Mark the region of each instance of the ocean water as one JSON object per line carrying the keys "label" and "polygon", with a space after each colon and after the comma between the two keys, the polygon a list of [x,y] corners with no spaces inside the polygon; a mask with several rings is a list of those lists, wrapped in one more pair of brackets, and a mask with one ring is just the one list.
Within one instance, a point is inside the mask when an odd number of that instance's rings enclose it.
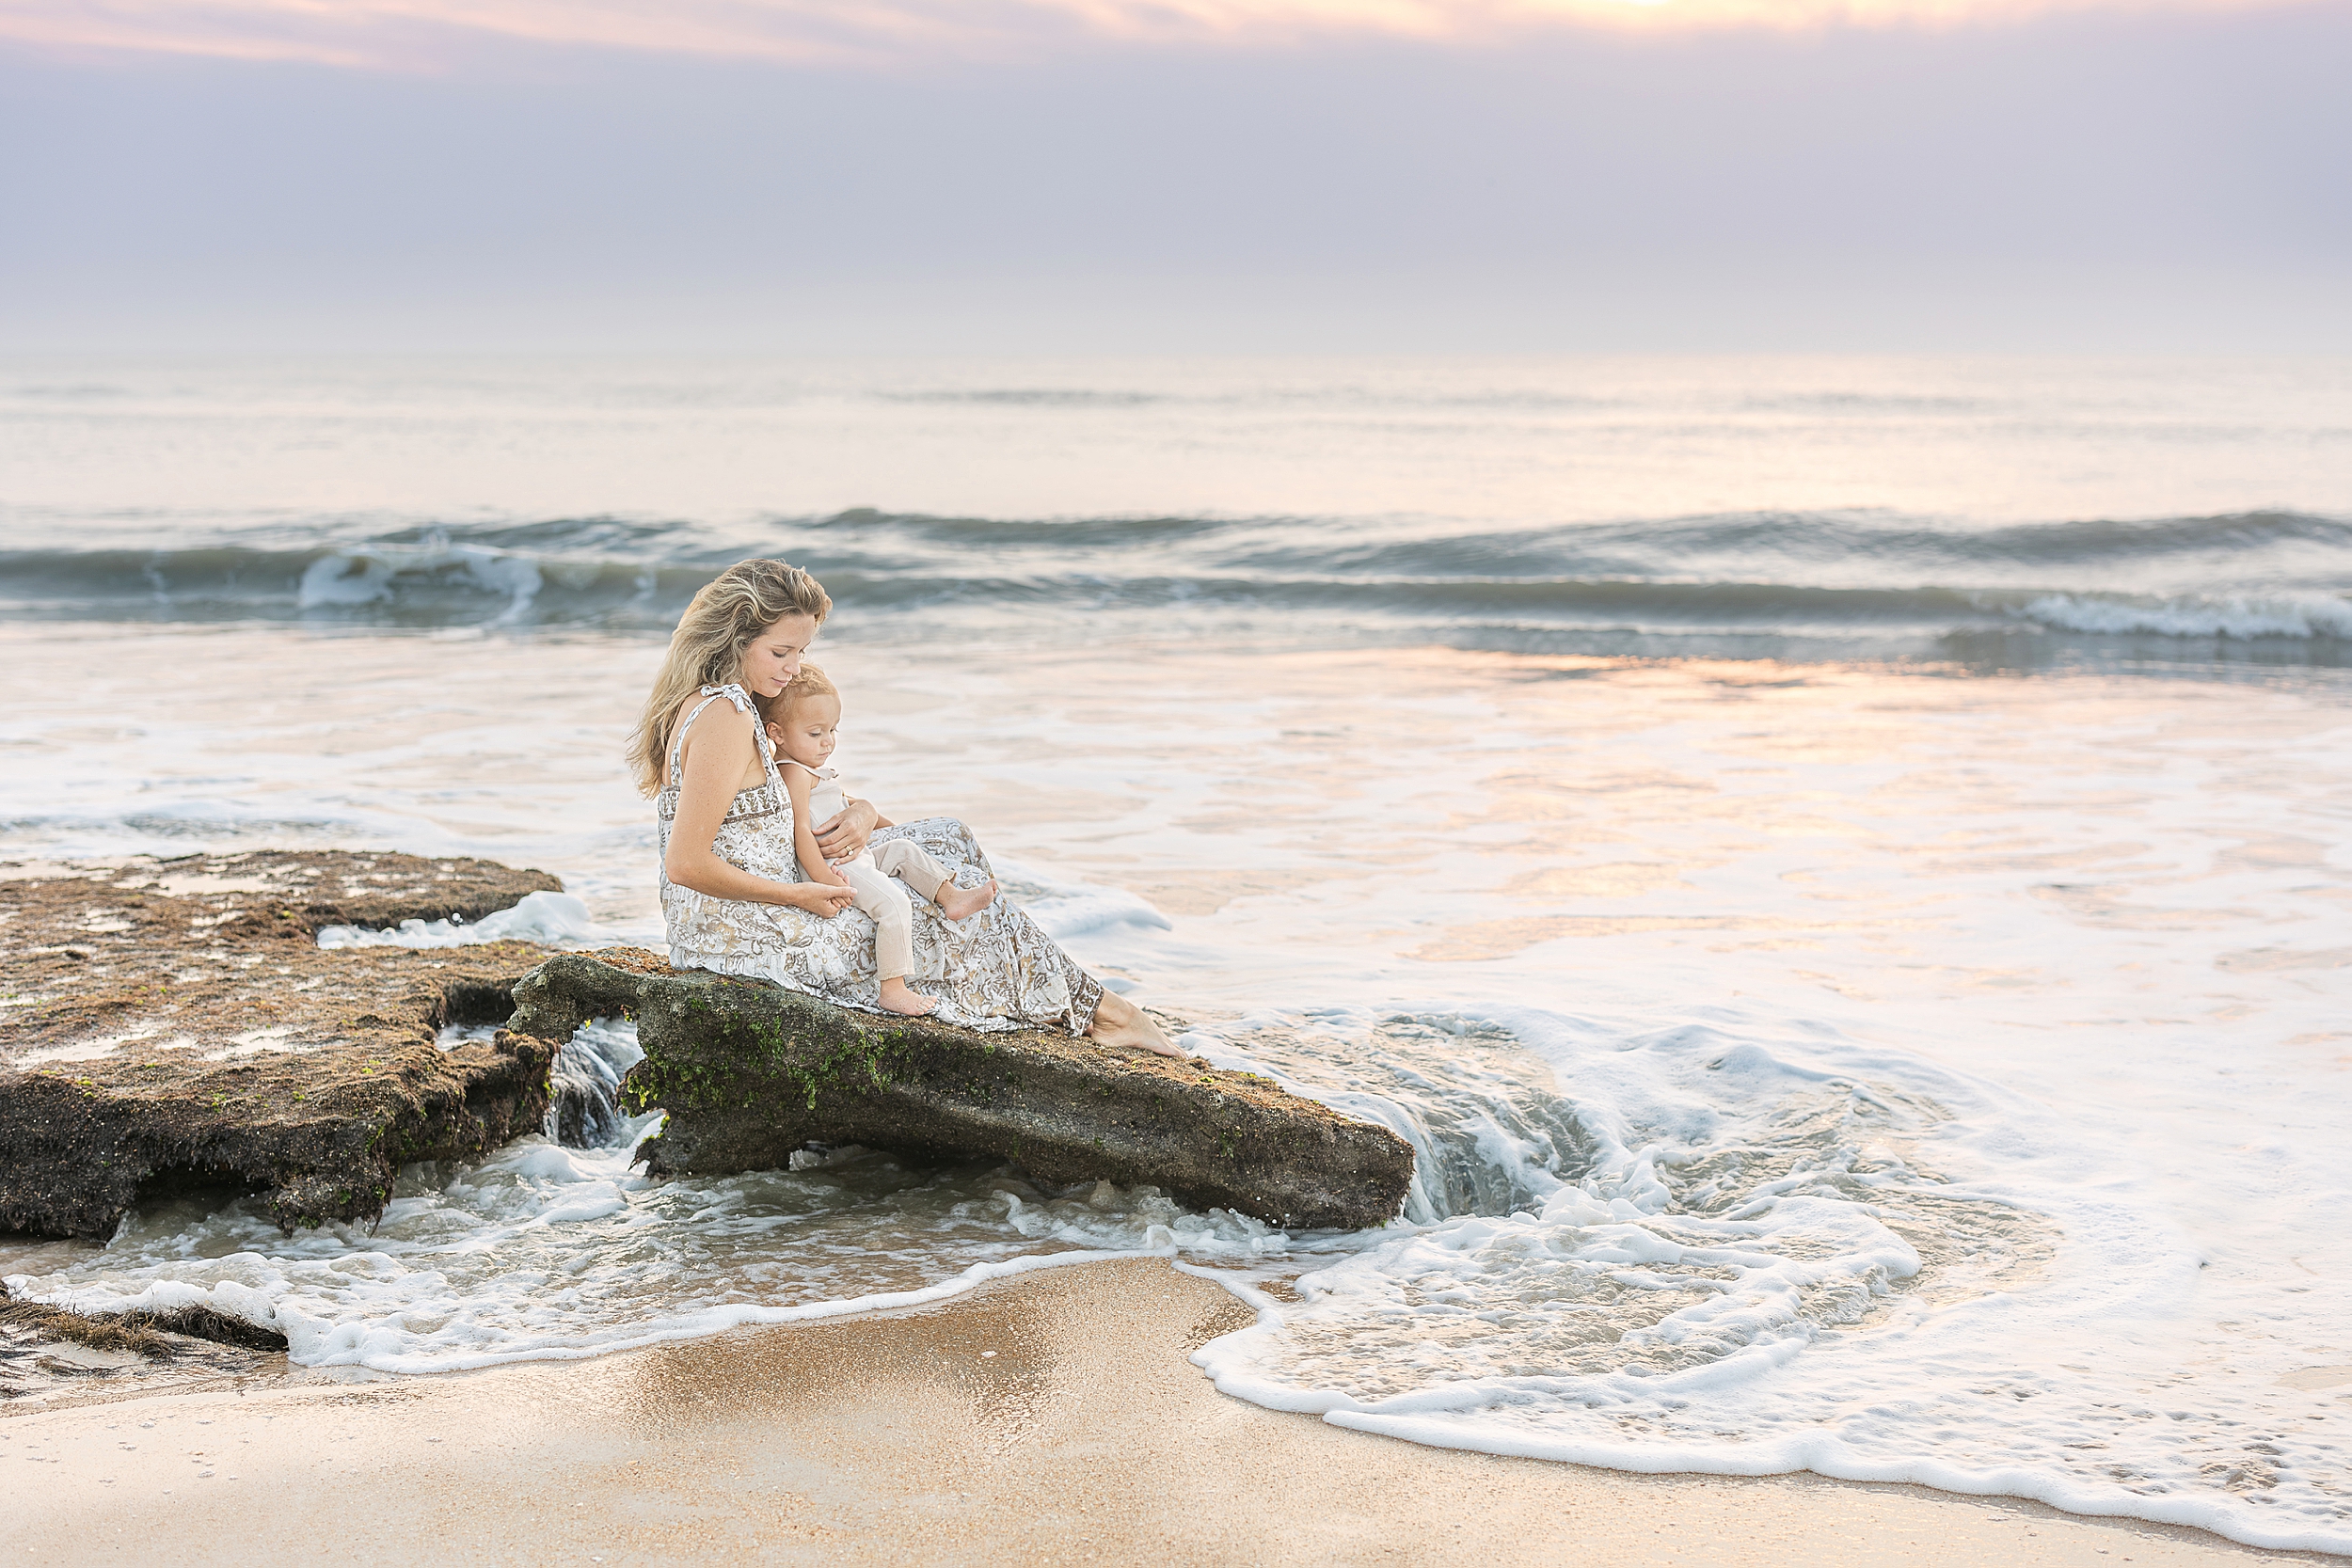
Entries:
{"label": "ocean water", "polygon": [[[281,1238],[249,1204],[160,1206],[102,1245],[0,1242],[14,1288],[89,1305],[204,1297],[286,1327],[300,1361],[407,1372],[571,1354],[946,1294],[1007,1272],[1155,1251],[1218,1277],[1261,1315],[1196,1357],[1229,1394],[1420,1442],[1645,1469],[1888,1478],[2208,1528],[2248,1544],[2352,1552],[2352,365],[1636,360],[1257,364],[74,364],[0,366],[0,856],[20,859],[327,843],[479,853],[553,869],[567,888],[507,922],[572,942],[656,939],[649,822],[616,757],[671,617],[718,566],[753,550],[811,565],[838,604],[818,653],[847,693],[842,767],[891,814],[969,820],[1020,899],[1113,985],[1185,1021],[1190,1047],[1392,1126],[1417,1145],[1421,1175],[1401,1221],[1366,1234],[1289,1234],[1145,1189],[1041,1187],[998,1165],[915,1166],[876,1150],[812,1151],[790,1172],[653,1183],[628,1164],[640,1123],[523,1140],[475,1166],[412,1167],[381,1224]],[[635,1051],[626,1024],[585,1030],[566,1070],[609,1080]],[[496,933],[420,927],[393,937],[425,945]]]}

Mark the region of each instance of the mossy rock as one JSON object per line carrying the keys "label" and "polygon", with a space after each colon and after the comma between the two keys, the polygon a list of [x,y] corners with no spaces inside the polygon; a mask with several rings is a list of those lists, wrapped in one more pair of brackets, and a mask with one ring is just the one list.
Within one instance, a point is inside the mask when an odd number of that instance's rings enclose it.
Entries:
{"label": "mossy rock", "polygon": [[855,1144],[921,1154],[1001,1158],[1051,1183],[1097,1179],[1159,1187],[1196,1206],[1233,1209],[1284,1227],[1358,1228],[1383,1224],[1400,1212],[1414,1168],[1410,1146],[1385,1128],[1351,1119],[1260,1077],[1041,1030],[996,1033],[853,1011],[768,983],[671,969],[657,954],[618,949],[551,957],[516,983],[510,1030],[559,1042],[591,1017],[633,1017],[645,1055],[622,1085],[629,1110],[667,1112],[663,1131],[639,1147],[638,1157],[653,1173],[716,1175],[786,1167],[792,1153],[808,1146]]}

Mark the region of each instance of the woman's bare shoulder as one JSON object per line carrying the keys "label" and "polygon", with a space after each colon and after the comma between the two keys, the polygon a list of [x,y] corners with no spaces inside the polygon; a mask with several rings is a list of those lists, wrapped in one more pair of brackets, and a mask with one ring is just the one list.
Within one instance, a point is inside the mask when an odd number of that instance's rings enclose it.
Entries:
{"label": "woman's bare shoulder", "polygon": [[[683,762],[688,757],[701,757],[723,764],[739,756],[749,757],[755,750],[755,715],[741,711],[725,700],[718,700],[693,719],[681,734],[678,726],[685,723],[702,699],[697,695],[681,705],[670,726],[671,745]],[[708,736],[710,745],[697,745]],[[670,782],[683,782],[674,774]]]}

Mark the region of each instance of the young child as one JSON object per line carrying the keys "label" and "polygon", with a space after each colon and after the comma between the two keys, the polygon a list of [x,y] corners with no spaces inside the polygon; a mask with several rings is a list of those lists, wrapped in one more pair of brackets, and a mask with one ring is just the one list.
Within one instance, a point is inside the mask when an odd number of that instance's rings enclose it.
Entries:
{"label": "young child", "polygon": [[854,907],[874,919],[881,1007],[895,1013],[918,1017],[935,1010],[937,1000],[914,992],[904,981],[913,962],[911,889],[938,906],[947,919],[959,922],[991,904],[998,890],[993,881],[973,889],[960,888],[946,870],[910,840],[887,840],[845,862],[829,863],[818,847],[813,830],[844,809],[844,792],[837,773],[826,764],[834,751],[842,709],[837,690],[818,667],[803,662],[799,674],[766,706],[767,733],[778,750],[778,763],[792,807],[795,853],[808,879],[855,889]]}

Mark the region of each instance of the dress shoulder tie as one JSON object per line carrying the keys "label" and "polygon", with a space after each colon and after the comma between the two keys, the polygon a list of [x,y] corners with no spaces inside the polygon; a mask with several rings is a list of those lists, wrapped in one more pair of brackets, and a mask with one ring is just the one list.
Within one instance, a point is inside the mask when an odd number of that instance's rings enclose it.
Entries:
{"label": "dress shoulder tie", "polygon": [[776,766],[773,745],[760,718],[756,705],[746,690],[738,682],[721,685],[704,685],[699,689],[704,701],[695,705],[680,722],[672,744],[669,762],[669,777],[675,787],[686,733],[700,714],[723,697],[740,712],[754,720],[755,740],[768,784],[782,791],[782,781]]}

